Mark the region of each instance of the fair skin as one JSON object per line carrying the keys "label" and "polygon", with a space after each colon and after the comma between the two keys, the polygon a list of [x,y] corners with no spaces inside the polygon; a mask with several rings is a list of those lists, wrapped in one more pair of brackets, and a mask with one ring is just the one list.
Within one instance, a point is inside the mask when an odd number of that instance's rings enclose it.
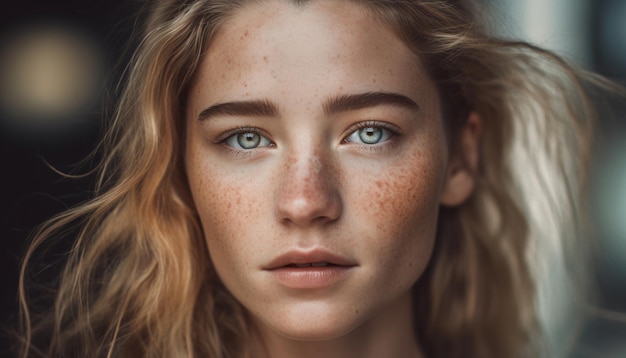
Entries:
{"label": "fair skin", "polygon": [[301,8],[278,1],[250,5],[240,10],[218,31],[201,63],[187,100],[186,165],[190,187],[203,228],[212,263],[226,287],[249,313],[257,336],[254,351],[273,357],[423,357],[414,332],[410,290],[424,270],[432,253],[439,205],[459,205],[470,193],[474,184],[468,168],[475,164],[478,117],[472,116],[462,134],[465,157],[450,160],[436,88],[412,51],[389,29],[358,6],[345,2],[316,1]]}

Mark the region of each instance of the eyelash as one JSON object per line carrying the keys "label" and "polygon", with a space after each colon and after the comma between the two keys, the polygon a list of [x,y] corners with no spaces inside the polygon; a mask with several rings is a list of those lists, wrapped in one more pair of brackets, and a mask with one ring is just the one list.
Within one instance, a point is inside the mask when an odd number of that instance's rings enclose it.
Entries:
{"label": "eyelash", "polygon": [[233,135],[245,133],[255,133],[267,137],[267,134],[263,131],[256,127],[242,126],[240,127],[236,127],[225,132],[221,134],[215,139],[215,143],[219,144],[224,142]]}

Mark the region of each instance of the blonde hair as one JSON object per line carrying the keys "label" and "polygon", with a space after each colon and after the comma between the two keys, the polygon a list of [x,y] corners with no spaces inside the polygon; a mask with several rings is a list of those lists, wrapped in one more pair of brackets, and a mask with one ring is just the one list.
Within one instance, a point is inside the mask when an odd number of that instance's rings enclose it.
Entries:
{"label": "blonde hair", "polygon": [[[178,1],[157,1],[143,39],[132,62],[127,83],[112,124],[101,145],[104,154],[94,199],[54,218],[37,232],[22,267],[20,294],[25,330],[24,356],[39,353],[45,356],[246,357],[249,353],[250,328],[244,310],[226,290],[212,268],[183,167],[185,92],[203,55],[220,26],[249,1],[218,0]],[[423,62],[439,89],[450,141],[454,151],[455,136],[472,110],[480,115],[483,125],[480,168],[474,173],[478,184],[472,197],[458,208],[441,208],[435,252],[426,272],[415,286],[415,323],[419,339],[428,357],[516,357],[538,355],[539,340],[535,288],[537,272],[531,272],[529,262],[542,263],[539,252],[546,247],[561,258],[566,251],[579,252],[580,201],[588,158],[592,113],[581,81],[595,78],[569,66],[557,56],[527,44],[494,39],[481,28],[466,1],[351,0],[369,9],[376,18],[391,26]],[[25,282],[27,264],[36,249],[63,229],[77,223],[81,228],[63,271],[54,306],[47,319],[30,322]],[[42,348],[36,349],[31,336],[47,336]],[[294,6],[306,6],[307,0],[292,0]]]}

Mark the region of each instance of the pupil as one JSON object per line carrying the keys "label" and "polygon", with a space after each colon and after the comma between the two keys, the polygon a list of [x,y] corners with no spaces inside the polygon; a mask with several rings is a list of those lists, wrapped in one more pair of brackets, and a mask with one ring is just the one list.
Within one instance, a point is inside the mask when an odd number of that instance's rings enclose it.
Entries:
{"label": "pupil", "polygon": [[243,133],[238,135],[237,139],[240,146],[245,149],[249,149],[254,148],[258,146],[260,142],[260,137],[257,133],[247,132],[248,133]]}

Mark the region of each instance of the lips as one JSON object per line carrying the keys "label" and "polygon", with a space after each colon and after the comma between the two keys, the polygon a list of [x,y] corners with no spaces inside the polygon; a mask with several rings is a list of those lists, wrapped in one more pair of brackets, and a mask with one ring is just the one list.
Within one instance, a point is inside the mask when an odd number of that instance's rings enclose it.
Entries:
{"label": "lips", "polygon": [[270,262],[263,270],[269,273],[272,278],[280,285],[290,290],[305,291],[325,289],[331,287],[336,287],[337,284],[347,279],[358,265],[356,262],[345,257],[337,255],[325,250],[316,250],[305,252],[294,250],[279,256]]}
{"label": "lips", "polygon": [[306,252],[297,250],[293,250],[279,256],[273,260],[262,269],[267,270],[275,270],[280,268],[289,267],[301,268],[312,267],[323,267],[336,266],[349,267],[356,266],[356,262],[345,257],[331,253],[329,251],[317,249],[318,250],[308,251]]}

